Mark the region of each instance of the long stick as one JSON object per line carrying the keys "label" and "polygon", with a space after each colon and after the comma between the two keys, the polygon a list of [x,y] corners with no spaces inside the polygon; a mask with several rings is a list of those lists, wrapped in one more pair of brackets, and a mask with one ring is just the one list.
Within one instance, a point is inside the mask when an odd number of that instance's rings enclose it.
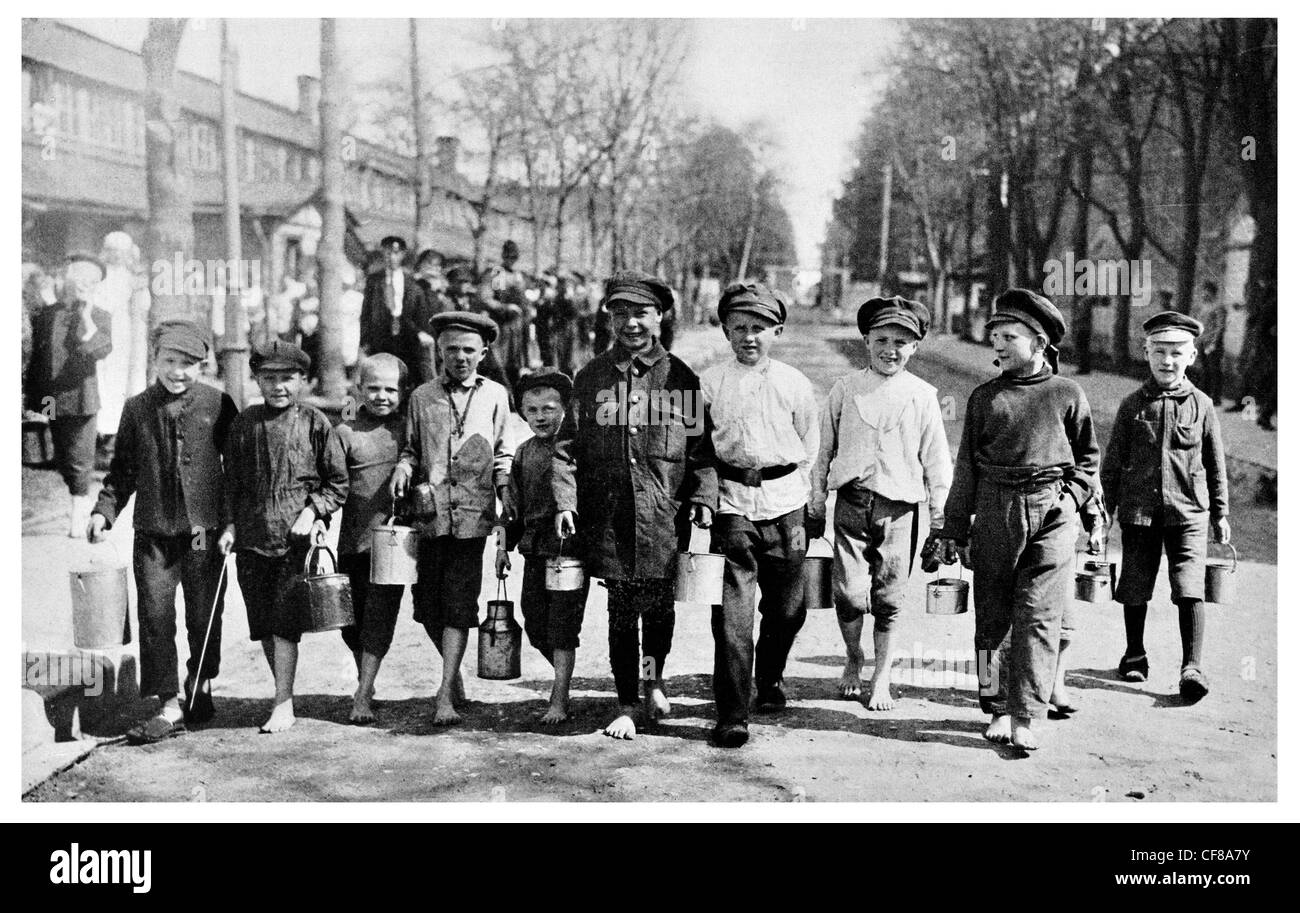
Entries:
{"label": "long stick", "polygon": [[199,689],[199,685],[210,637],[217,604],[222,595],[222,584],[224,580],[229,556],[224,556],[221,568],[209,617],[199,661],[196,668],[193,686],[190,695],[187,710],[192,713],[194,701]]}

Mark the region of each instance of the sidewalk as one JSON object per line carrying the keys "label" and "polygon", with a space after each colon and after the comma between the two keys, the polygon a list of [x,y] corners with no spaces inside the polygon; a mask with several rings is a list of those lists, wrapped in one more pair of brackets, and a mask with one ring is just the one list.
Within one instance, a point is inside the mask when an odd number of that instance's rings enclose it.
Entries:
{"label": "sidewalk", "polygon": [[[1278,463],[1277,451],[1278,433],[1264,430],[1251,420],[1244,419],[1241,413],[1227,413],[1220,407],[1219,414],[1226,455],[1234,475],[1270,476],[1275,482]],[[1079,383],[1086,395],[1096,422],[1104,428],[1107,436],[1120,402],[1139,385],[1134,378],[1094,370],[1088,375],[1078,375],[1076,366],[1062,362],[1061,373]],[[986,345],[966,341],[954,336],[941,336],[927,343],[927,356],[973,377],[992,379],[998,370],[992,365],[993,351]]]}

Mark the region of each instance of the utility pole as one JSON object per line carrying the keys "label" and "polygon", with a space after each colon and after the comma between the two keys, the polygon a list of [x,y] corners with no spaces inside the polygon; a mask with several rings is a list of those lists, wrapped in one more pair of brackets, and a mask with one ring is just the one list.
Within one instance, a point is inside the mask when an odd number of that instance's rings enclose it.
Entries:
{"label": "utility pole", "polygon": [[253,274],[244,269],[242,254],[242,233],[240,213],[237,128],[235,104],[238,55],[229,38],[228,20],[221,19],[221,102],[224,220],[227,266],[235,264],[234,275],[227,275],[223,341],[220,356],[223,370],[225,390],[241,411],[245,406],[245,387],[248,363],[248,345],[245,333],[243,298],[244,280]]}
{"label": "utility pole", "polygon": [[424,210],[428,195],[428,179],[427,147],[423,117],[422,86],[419,62],[418,37],[418,20],[413,17],[409,19],[410,67],[416,172],[413,182],[415,200],[412,248],[417,256],[422,247],[421,230],[424,220]]}
{"label": "utility pole", "polygon": [[892,158],[888,158],[884,168],[882,203],[880,222],[880,249],[877,278],[878,284],[878,293],[883,295],[889,262],[890,221],[892,198],[892,183],[893,165]]}

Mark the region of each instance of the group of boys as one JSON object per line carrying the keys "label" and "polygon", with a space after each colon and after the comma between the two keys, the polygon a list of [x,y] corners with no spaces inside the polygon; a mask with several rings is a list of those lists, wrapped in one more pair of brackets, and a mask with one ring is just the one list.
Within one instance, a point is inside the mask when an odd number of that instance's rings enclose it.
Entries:
{"label": "group of boys", "polygon": [[[1055,347],[1067,328],[1050,300],[1018,288],[1000,295],[988,329],[1001,374],[973,391],[954,470],[935,388],[906,370],[930,325],[925,305],[898,297],[871,299],[857,313],[869,365],[837,381],[823,410],[803,373],[770,355],[789,316],[783,295],[755,282],[727,287],[717,311],[734,358],[698,374],[663,347],[659,334],[674,293],[654,276],[624,271],[606,282],[603,302],[614,343],[573,377],[547,370],[522,379],[519,410],[534,434],[514,452],[507,442],[508,392],[477,370],[499,327],[483,314],[447,310],[431,320],[440,370],[403,401],[408,367],[392,353],[367,356],[360,369],[361,409],[338,427],[298,398],[308,364],[301,349],[278,341],[256,349],[251,363],[264,400],[236,416],[230,399],[196,381],[207,342],[190,324],[162,324],[153,337],[156,384],[127,404],[115,459],[86,534],[99,540],[135,492],[135,564],[140,597],[142,692],[160,697],[161,711],[131,732],[133,742],[158,741],[212,716],[211,682],[219,670],[222,568],[233,548],[252,639],[262,642],[277,692],[264,732],[293,724],[293,681],[304,617],[293,591],[307,552],[341,507],[340,565],[351,579],[356,625],[342,633],[359,671],[351,722],[370,723],[375,677],[393,638],[403,587],[369,583],[369,531],[399,513],[421,533],[413,612],[443,657],[434,723],[455,723],[465,694],[459,670],[477,613],[485,547],[495,532],[497,576],[505,578],[514,548],[524,556],[522,606],[528,640],[556,669],[543,724],[565,721],[588,589],[549,590],[546,559],[577,556],[608,591],[608,647],[619,708],[604,733],[624,740],[671,712],[663,676],[674,633],[676,563],[694,530],[708,530],[711,551],[725,557],[722,602],[712,607],[717,744],[735,748],[747,742],[749,711],[778,712],[787,704],[782,680],[790,649],[805,620],[804,559],[810,539],[825,535],[829,492],[834,491],[834,602],[849,656],[839,688],[845,698],[859,694],[864,616],[872,613],[875,666],[866,706],[890,710],[891,636],[917,549],[921,504],[927,504],[930,532],[920,555],[925,570],[960,561],[973,568],[981,705],[992,718],[985,737],[1027,750],[1038,747],[1030,725],[1052,706],[1065,714],[1075,709],[1064,680],[1077,514],[1096,550],[1109,523],[1101,502],[1115,506],[1123,531],[1125,567],[1115,596],[1124,603],[1129,640],[1120,673],[1144,681],[1143,621],[1163,547],[1184,632],[1183,696],[1194,701],[1209,689],[1200,665],[1207,528],[1228,541],[1226,479],[1215,411],[1185,377],[1200,327],[1184,314],[1161,313],[1145,323],[1152,379],[1123,402],[1098,482],[1098,448],[1084,392],[1057,372]],[[181,701],[174,646],[176,583],[184,590],[191,653]]]}

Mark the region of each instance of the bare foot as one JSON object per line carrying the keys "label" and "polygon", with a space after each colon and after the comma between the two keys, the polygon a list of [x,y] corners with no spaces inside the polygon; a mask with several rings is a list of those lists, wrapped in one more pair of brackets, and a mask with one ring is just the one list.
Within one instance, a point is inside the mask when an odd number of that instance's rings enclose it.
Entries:
{"label": "bare foot", "polygon": [[1050,705],[1060,714],[1069,714],[1075,712],[1078,708],[1074,701],[1073,696],[1064,685],[1058,685],[1053,691],[1049,700]]}
{"label": "bare foot", "polygon": [[603,731],[605,735],[615,739],[630,740],[634,739],[636,734],[636,728],[633,718],[635,707],[620,707],[620,714],[605,727]]}
{"label": "bare foot", "polygon": [[370,693],[358,689],[354,697],[354,703],[348,722],[359,725],[364,725],[374,722],[376,717],[371,704],[372,697]]}
{"label": "bare foot", "polygon": [[645,698],[649,706],[651,720],[656,720],[668,717],[671,713],[671,705],[664,692],[661,684],[651,684]]}
{"label": "bare foot", "polygon": [[1031,730],[1029,720],[1016,718],[1013,723],[1011,743],[1014,747],[1026,751],[1032,751],[1038,748],[1037,740]]}
{"label": "bare foot", "polygon": [[[451,696],[452,706],[462,708],[467,700],[462,676],[460,672],[457,672],[451,690]],[[434,695],[435,702],[441,702],[442,693],[441,690]]]}
{"label": "bare foot", "polygon": [[846,699],[857,699],[861,694],[861,678],[862,658],[849,656],[847,660],[838,685],[838,691],[841,698]]}
{"label": "bare foot", "polygon": [[454,724],[461,721],[461,717],[456,711],[451,703],[445,702],[440,698],[437,702],[433,719],[434,726],[445,726]]}
{"label": "bare foot", "polygon": [[1012,725],[1010,715],[994,715],[984,734],[984,739],[997,744],[1007,744],[1011,741]]}
{"label": "bare foot", "polygon": [[296,721],[292,699],[289,699],[275,706],[269,718],[260,728],[260,733],[274,733],[283,731],[293,726]]}
{"label": "bare foot", "polygon": [[560,703],[552,702],[544,713],[540,717],[539,722],[544,725],[555,725],[567,721],[568,717],[568,709],[566,704]]}
{"label": "bare foot", "polygon": [[895,700],[890,691],[890,683],[887,674],[874,675],[870,683],[870,695],[867,705],[868,711],[883,711],[892,710],[895,706]]}

